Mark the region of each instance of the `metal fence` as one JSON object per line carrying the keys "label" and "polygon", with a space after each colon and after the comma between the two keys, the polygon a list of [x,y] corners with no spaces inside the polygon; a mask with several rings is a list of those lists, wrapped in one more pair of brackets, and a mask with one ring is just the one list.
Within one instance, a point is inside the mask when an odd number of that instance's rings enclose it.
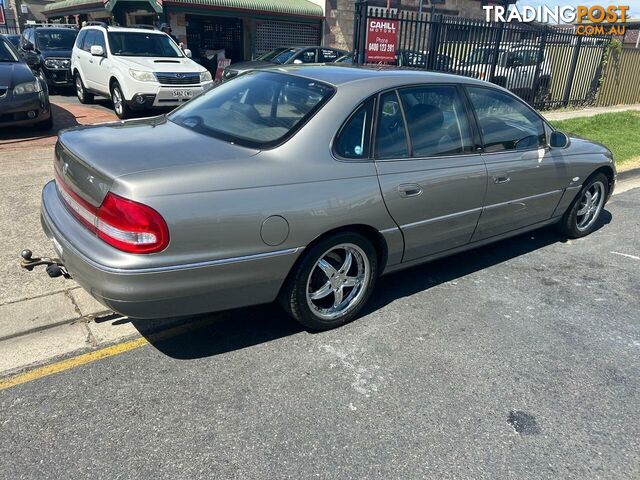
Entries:
{"label": "metal fence", "polygon": [[448,16],[432,12],[421,13],[368,7],[367,1],[356,3],[354,26],[354,58],[357,63],[373,63],[367,60],[373,39],[367,39],[368,27],[372,20],[393,20],[397,28],[394,60],[390,63],[401,66],[465,75],[489,81],[508,88],[536,108],[544,109],[594,104],[602,76],[605,53],[612,38],[607,36],[580,36],[569,30],[560,30],[547,26],[512,23],[490,23],[483,20]]}
{"label": "metal fence", "polygon": [[633,104],[640,103],[640,83],[638,79],[640,75],[640,49],[632,48],[623,48],[619,50],[612,49],[605,69],[603,81],[596,102],[598,106],[609,106],[621,104]]}
{"label": "metal fence", "polygon": [[0,34],[17,35],[19,32],[15,19],[5,19],[5,24],[0,24]]}

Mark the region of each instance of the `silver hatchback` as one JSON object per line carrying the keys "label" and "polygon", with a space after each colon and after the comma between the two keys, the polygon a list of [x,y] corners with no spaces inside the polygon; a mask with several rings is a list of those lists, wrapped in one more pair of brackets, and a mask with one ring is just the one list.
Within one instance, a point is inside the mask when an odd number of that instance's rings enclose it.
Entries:
{"label": "silver hatchback", "polygon": [[434,73],[335,66],[293,66],[247,73],[200,96],[166,116],[71,129],[61,133],[55,155],[56,180],[43,187],[42,225],[55,245],[65,270],[105,306],[130,317],[149,318],[207,312],[279,300],[288,312],[309,329],[328,329],[354,319],[373,291],[378,276],[554,223],[570,238],[585,236],[597,227],[598,218],[613,189],[616,173],[611,154],[605,147],[555,131],[540,115],[505,89],[478,80]]}

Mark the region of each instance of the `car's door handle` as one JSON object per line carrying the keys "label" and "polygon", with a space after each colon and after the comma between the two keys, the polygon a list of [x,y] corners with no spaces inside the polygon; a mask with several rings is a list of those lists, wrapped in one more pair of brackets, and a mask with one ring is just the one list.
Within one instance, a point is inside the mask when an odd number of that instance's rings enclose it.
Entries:
{"label": "car's door handle", "polygon": [[90,62],[88,63],[94,63],[92,59],[88,61]]}
{"label": "car's door handle", "polygon": [[495,176],[493,177],[495,185],[496,184],[506,183],[510,181],[510,177],[509,177],[505,175],[500,175],[502,176]]}
{"label": "car's door handle", "polygon": [[410,197],[420,195],[422,192],[422,188],[417,184],[402,184],[397,187],[399,192],[402,197]]}

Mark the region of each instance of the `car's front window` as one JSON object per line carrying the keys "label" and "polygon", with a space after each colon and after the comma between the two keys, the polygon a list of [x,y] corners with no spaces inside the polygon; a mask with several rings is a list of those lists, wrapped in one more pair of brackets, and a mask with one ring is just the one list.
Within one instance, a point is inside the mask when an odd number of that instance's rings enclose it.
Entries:
{"label": "car's front window", "polygon": [[9,44],[9,43],[1,39],[0,40],[0,62],[15,62],[19,61],[17,55],[14,50]]}
{"label": "car's front window", "polygon": [[108,36],[111,53],[117,56],[146,57],[161,57],[176,58],[183,57],[181,50],[167,35],[155,33],[117,32],[108,32]]}
{"label": "car's front window", "polygon": [[331,86],[312,80],[273,72],[250,72],[215,88],[189,102],[168,116],[169,120],[184,127],[209,136],[255,148],[266,148],[276,145],[290,136],[328,100],[335,90]]}
{"label": "car's front window", "polygon": [[77,31],[61,28],[55,31],[36,31],[36,35],[35,35],[37,47],[41,50],[72,50],[77,35]]}

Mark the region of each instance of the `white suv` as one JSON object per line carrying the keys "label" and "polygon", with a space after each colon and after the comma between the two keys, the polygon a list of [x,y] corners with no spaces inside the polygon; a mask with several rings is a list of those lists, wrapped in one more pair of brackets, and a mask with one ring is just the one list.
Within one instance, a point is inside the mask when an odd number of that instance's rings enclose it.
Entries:
{"label": "white suv", "polygon": [[183,51],[168,35],[160,31],[136,28],[112,27],[103,24],[87,26],[81,29],[72,51],[71,68],[75,83],[78,99],[83,103],[91,103],[95,94],[112,99],[117,116],[122,119],[130,117],[133,110],[170,107],[180,105],[213,85],[211,74],[206,69],[189,58],[191,53],[187,50]]}

